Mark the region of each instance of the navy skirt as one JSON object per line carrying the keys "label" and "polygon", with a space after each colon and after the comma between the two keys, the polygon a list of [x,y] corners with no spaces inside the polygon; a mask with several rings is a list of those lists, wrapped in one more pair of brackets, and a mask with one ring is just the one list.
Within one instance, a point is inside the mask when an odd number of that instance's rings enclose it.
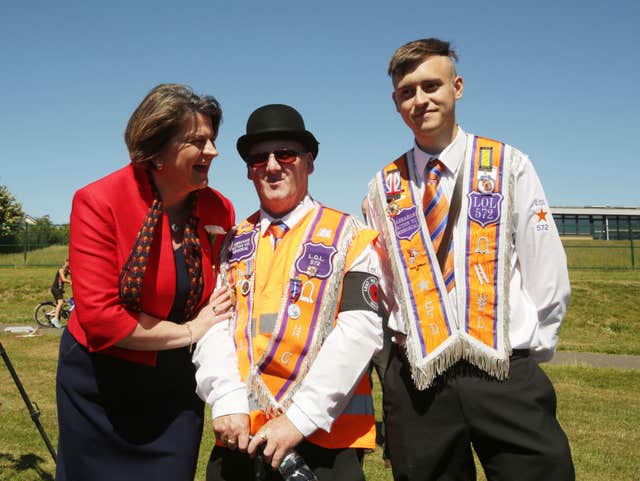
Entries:
{"label": "navy skirt", "polygon": [[56,481],[138,481],[142,479],[157,480],[190,481],[194,478],[202,432],[204,405],[195,393],[194,367],[187,348],[159,352],[157,367],[147,366],[104,355],[89,352],[65,329],[61,340],[56,384],[59,431],[59,440],[56,471]]}

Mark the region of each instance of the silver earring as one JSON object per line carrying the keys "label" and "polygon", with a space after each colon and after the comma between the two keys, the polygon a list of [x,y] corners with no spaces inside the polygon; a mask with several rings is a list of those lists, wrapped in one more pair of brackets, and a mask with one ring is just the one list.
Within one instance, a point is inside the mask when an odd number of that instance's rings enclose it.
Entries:
{"label": "silver earring", "polygon": [[160,161],[159,161],[155,163],[156,168],[158,171],[162,171],[164,166],[164,163]]}

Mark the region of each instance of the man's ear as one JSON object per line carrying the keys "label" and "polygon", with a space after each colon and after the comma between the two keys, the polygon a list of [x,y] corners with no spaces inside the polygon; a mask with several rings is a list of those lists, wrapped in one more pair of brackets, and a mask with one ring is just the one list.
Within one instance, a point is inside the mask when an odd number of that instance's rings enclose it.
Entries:
{"label": "man's ear", "polygon": [[454,89],[455,93],[455,99],[458,100],[462,98],[464,89],[464,82],[462,77],[458,75],[459,76],[456,76],[453,82]]}
{"label": "man's ear", "polygon": [[253,176],[252,174],[253,172],[249,165],[250,164],[246,164],[247,172],[247,177],[249,180],[253,180]]}
{"label": "man's ear", "polygon": [[307,153],[306,156],[309,156],[305,159],[307,167],[306,171],[308,175],[312,174],[314,171],[314,161],[313,157],[311,153]]}

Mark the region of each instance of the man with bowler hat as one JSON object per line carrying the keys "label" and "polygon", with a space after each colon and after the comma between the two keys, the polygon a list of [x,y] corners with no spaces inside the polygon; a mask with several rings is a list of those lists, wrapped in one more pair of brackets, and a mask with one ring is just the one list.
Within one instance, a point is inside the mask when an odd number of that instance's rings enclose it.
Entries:
{"label": "man with bowler hat", "polygon": [[473,446],[489,480],[541,480],[568,481],[575,478],[568,440],[556,418],[556,397],[552,384],[537,363],[553,356],[570,293],[565,254],[540,182],[528,156],[508,144],[467,133],[456,122],[455,105],[462,97],[464,84],[455,67],[456,53],[447,42],[432,37],[407,43],[395,52],[389,66],[396,109],[415,137],[414,147],[381,170],[368,185],[367,219],[379,231],[385,259],[383,285],[393,287],[387,294],[394,342],[382,386],[387,440],[395,480],[476,480]]}
{"label": "man with bowler hat", "polygon": [[[304,458],[319,480],[363,480],[362,450],[375,447],[375,421],[367,368],[372,355],[382,347],[381,321],[378,315],[379,260],[373,245],[378,233],[363,226],[356,218],[323,205],[309,196],[308,183],[318,152],[318,141],[306,128],[301,115],[289,105],[273,104],[258,108],[248,119],[245,133],[236,143],[260,202],[260,209],[234,228],[227,237],[221,251],[221,278],[228,284],[237,299],[233,320],[214,326],[199,344],[194,355],[199,396],[212,406],[216,441],[207,470],[207,480],[253,479],[253,464],[249,459],[259,451],[275,470],[287,453],[294,449]],[[270,480],[282,479],[276,471],[269,471]]]}

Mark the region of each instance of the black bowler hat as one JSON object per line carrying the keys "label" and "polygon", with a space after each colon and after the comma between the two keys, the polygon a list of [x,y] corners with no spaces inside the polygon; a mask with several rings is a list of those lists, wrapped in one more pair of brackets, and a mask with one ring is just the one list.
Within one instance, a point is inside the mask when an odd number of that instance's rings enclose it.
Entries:
{"label": "black bowler hat", "polygon": [[302,143],[306,151],[310,152],[315,160],[318,152],[318,142],[312,133],[306,130],[303,118],[298,111],[288,105],[280,104],[269,104],[259,108],[250,115],[246,127],[246,134],[240,137],[237,142],[237,149],[243,159],[245,159],[252,145],[258,142],[271,139],[283,139],[296,140]]}

